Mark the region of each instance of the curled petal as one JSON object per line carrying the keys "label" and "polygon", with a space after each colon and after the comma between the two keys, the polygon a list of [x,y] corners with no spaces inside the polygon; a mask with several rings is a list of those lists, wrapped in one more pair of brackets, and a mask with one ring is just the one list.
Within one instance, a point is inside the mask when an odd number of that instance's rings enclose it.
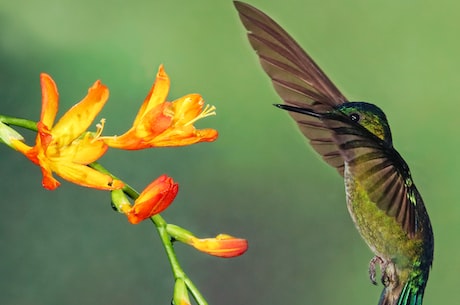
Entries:
{"label": "curled petal", "polygon": [[175,123],[182,125],[188,124],[191,122],[193,123],[200,114],[204,105],[204,101],[201,96],[202,95],[196,94],[190,94],[175,100],[172,104],[172,110],[174,113],[174,119]]}
{"label": "curled petal", "polygon": [[[11,146],[16,150],[27,156],[27,154],[34,148],[29,146],[28,145],[21,141],[16,139],[13,139],[9,142],[11,142]],[[36,160],[35,158],[30,160],[34,162],[34,163],[38,164],[38,160]],[[28,158],[30,159],[29,156]]]}
{"label": "curled petal", "polygon": [[51,169],[49,167],[46,163],[41,166],[42,175],[43,175],[42,181],[42,185],[45,189],[50,190],[54,190],[58,187],[60,186],[60,182],[53,177]]}
{"label": "curled petal", "polygon": [[166,101],[167,96],[169,91],[170,84],[170,80],[168,76],[164,70],[163,65],[160,65],[154,84],[151,88],[140,109],[134,121],[133,126],[139,125],[144,119],[145,114],[158,105]]}
{"label": "curled petal", "polygon": [[132,224],[136,224],[144,220],[162,212],[170,205],[177,195],[178,189],[178,184],[173,181],[174,180],[166,175],[162,175],[151,183],[139,196],[135,201],[130,210],[126,212],[128,219]]}
{"label": "curled petal", "polygon": [[88,93],[85,98],[75,105],[63,115],[57,124],[52,128],[52,136],[59,140],[60,145],[67,145],[88,129],[93,121],[105,104],[109,96],[109,91],[107,87],[103,85],[100,81],[96,81],[88,91]]}
{"label": "curled petal", "polygon": [[168,103],[162,103],[153,108],[144,116],[145,124],[136,125],[121,136],[107,137],[102,138],[109,147],[129,150],[137,150],[152,147],[150,143],[152,139],[161,134],[170,127],[172,120],[171,116],[165,114],[165,110],[168,106]]}
{"label": "curled petal", "polygon": [[196,130],[193,126],[189,126],[181,130],[173,129],[162,134],[155,138],[155,147],[166,147],[181,146],[185,146],[201,142],[212,142],[216,140],[218,136],[217,130],[213,129],[208,129]]}
{"label": "curled petal", "polygon": [[220,234],[213,238],[209,238],[199,239],[197,238],[192,240],[192,246],[196,249],[211,255],[226,258],[238,256],[244,253],[248,248],[248,242],[246,239],[238,238],[225,234]]}
{"label": "curled petal", "polygon": [[145,120],[144,124],[138,125],[136,129],[136,136],[143,139],[143,142],[147,143],[157,136],[161,134],[171,126],[172,122],[172,117],[168,110],[171,103],[167,102],[158,105],[145,114]]}
{"label": "curled petal", "polygon": [[198,250],[217,257],[229,258],[241,255],[247,250],[248,246],[247,240],[239,238],[236,238],[226,234],[220,234],[214,238],[210,238],[202,239],[195,238],[191,240],[191,245]]}
{"label": "curled petal", "polygon": [[110,175],[104,174],[96,170],[85,165],[78,164],[74,163],[59,163],[53,163],[53,171],[63,178],[76,184],[81,186],[93,188],[103,190],[114,190],[123,188],[124,184],[123,182],[119,180],[113,179]]}
{"label": "curled petal", "polygon": [[72,145],[68,146],[63,150],[59,153],[60,158],[64,158],[71,159],[73,163],[82,164],[86,165],[91,163],[99,159],[107,151],[108,147],[101,139],[94,139],[91,133],[87,133],[83,138],[75,140]]}
{"label": "curled petal", "polygon": [[235,237],[225,234],[220,234],[213,238],[205,238],[201,239],[194,236],[192,232],[173,224],[167,224],[166,230],[170,236],[176,240],[192,246],[198,250],[214,256],[228,258],[238,256],[242,254],[247,250],[248,246],[247,240]]}
{"label": "curled petal", "polygon": [[53,137],[49,128],[44,124],[40,121],[37,125],[38,132],[37,133],[36,143],[36,147],[40,147],[43,151],[46,151],[48,147],[51,143],[53,141]]}
{"label": "curled petal", "polygon": [[58,109],[58,94],[57,87],[53,79],[45,73],[40,74],[40,79],[42,91],[42,108],[40,120],[43,124],[49,128],[53,126],[54,122]]}

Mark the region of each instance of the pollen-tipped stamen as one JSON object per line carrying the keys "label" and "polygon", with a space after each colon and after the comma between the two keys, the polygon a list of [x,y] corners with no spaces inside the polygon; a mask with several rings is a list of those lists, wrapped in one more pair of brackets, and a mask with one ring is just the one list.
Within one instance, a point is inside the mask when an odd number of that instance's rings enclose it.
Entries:
{"label": "pollen-tipped stamen", "polygon": [[95,142],[97,140],[101,139],[102,132],[104,128],[106,120],[107,119],[103,118],[100,121],[100,123],[96,124],[97,130],[94,136],[94,137],[91,142]]}
{"label": "pollen-tipped stamen", "polygon": [[207,104],[201,113],[193,119],[185,124],[184,126],[187,126],[192,124],[201,119],[209,116],[216,115],[216,111],[215,113],[216,107],[212,105]]}

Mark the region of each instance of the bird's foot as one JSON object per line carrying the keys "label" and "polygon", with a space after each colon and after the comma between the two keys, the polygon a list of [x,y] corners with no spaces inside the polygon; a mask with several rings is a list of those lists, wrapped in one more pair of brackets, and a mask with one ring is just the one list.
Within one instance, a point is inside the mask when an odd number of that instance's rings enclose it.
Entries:
{"label": "bird's foot", "polygon": [[376,255],[371,260],[369,264],[369,274],[371,282],[375,285],[377,285],[376,276],[376,265],[379,264],[380,268],[382,274],[381,279],[382,284],[386,287],[392,285],[394,286],[399,284],[399,280],[394,263],[390,260],[385,260],[380,257]]}
{"label": "bird's foot", "polygon": [[382,271],[382,278],[381,278],[383,286],[387,287],[391,285],[393,286],[397,286],[399,282],[399,280],[394,263],[390,261],[386,261],[381,265]]}
{"label": "bird's foot", "polygon": [[381,270],[385,268],[382,268],[382,265],[385,264],[384,260],[378,256],[374,256],[371,260],[369,264],[369,273],[370,279],[373,285],[377,285],[376,276],[376,264],[378,263],[380,267]]}

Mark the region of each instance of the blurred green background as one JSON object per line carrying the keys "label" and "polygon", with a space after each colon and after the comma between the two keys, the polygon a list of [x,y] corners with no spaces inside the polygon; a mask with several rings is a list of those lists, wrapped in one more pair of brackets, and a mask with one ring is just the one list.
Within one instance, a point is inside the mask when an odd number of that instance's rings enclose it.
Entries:
{"label": "blurred green background", "polygon": [[[31,1],[2,1],[0,8],[0,113],[37,120],[40,112],[39,72],[52,74],[59,88],[61,114],[82,98],[95,80],[100,79],[110,88],[111,96],[100,117],[107,118],[105,134],[122,133],[128,128],[153,81],[159,64],[163,63],[172,81],[169,100],[194,92],[201,93],[207,102],[216,106],[218,115],[199,122],[198,127],[214,127],[220,131],[219,141],[180,148],[153,149],[135,152],[109,151],[100,162],[139,190],[160,174],[167,173],[180,183],[180,192],[175,202],[163,215],[170,222],[183,226],[202,236],[213,236],[222,232],[247,238],[251,246],[244,256],[229,261],[201,254],[183,245],[177,245],[177,253],[186,271],[212,304],[377,304],[382,287],[372,287],[366,270],[372,254],[360,238],[347,213],[341,177],[314,154],[287,114],[271,106],[279,101],[248,42],[232,2],[224,0],[166,1],[83,1],[55,0]],[[252,4],[269,14],[297,39],[349,99],[376,103],[385,110],[392,127],[395,146],[408,162],[431,217],[435,235],[435,260],[423,304],[441,304],[455,299],[460,269],[459,216],[459,100],[460,42],[458,38],[460,3],[452,1],[324,1],[315,0],[263,1],[252,0]],[[173,280],[166,257],[153,226],[147,222],[133,227],[123,216],[112,211],[108,193],[86,189],[66,183],[53,192],[42,189],[40,169],[4,145],[0,149],[2,209],[0,216],[0,304],[170,304]],[[32,143],[34,135],[25,131]]]}

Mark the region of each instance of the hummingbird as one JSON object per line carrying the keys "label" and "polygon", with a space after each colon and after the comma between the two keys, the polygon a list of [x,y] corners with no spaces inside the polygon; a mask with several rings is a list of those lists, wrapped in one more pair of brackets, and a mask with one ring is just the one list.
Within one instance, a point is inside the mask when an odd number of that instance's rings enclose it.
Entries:
{"label": "hummingbird", "polygon": [[265,13],[246,3],[235,1],[234,3],[243,24],[247,30],[249,42],[258,55],[261,65],[270,78],[276,91],[284,103],[274,105],[288,111],[297,124],[300,130],[309,141],[313,149],[344,178],[347,207],[356,228],[375,256],[369,262],[369,275],[372,283],[376,284],[376,265],[381,269],[381,281],[384,286],[378,305],[421,305],[433,258],[434,246],[434,238],[429,217],[421,196],[414,183],[408,165],[393,146],[391,131],[385,113],[376,105],[365,102],[348,101],[313,60],[287,32]]}

